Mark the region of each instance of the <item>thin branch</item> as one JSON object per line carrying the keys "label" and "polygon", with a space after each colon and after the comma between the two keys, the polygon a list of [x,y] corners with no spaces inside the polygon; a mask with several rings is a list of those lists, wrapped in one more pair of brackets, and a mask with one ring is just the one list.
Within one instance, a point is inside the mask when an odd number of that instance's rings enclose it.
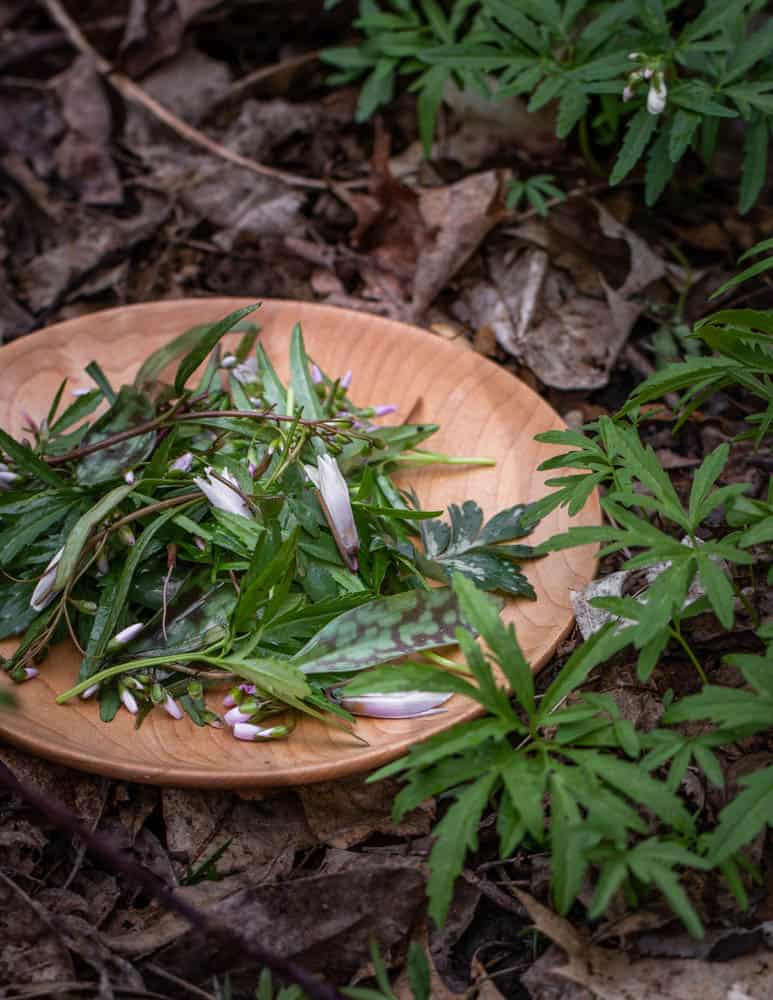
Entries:
{"label": "thin branch", "polygon": [[121,95],[125,100],[139,105],[185,140],[206,150],[216,156],[260,176],[268,177],[294,187],[316,190],[328,190],[328,182],[315,178],[309,178],[262,164],[225,147],[178,117],[148,94],[125,74],[113,70],[109,62],[97,52],[67,12],[59,0],[41,0],[50,17],[62,30],[73,47],[92,58],[96,69]]}
{"label": "thin branch", "polygon": [[277,63],[259,67],[234,81],[223,95],[217,98],[207,111],[208,116],[214,111],[241,98],[250,88],[261,81],[277,74],[291,70],[316,60],[319,56],[319,52],[314,50],[288,58]]}
{"label": "thin branch", "polygon": [[46,796],[36,789],[21,783],[7,766],[0,762],[0,786],[26,803],[59,829],[85,843],[89,851],[98,856],[114,871],[121,874],[169,910],[181,916],[205,939],[217,941],[229,952],[238,950],[252,958],[257,964],[270,969],[279,976],[300,986],[312,1000],[344,1000],[336,987],[319,982],[307,969],[264,948],[262,944],[243,935],[237,926],[225,924],[211,918],[178,894],[148,869],[129,858],[111,838],[102,833],[90,830],[67,808],[55,798]]}

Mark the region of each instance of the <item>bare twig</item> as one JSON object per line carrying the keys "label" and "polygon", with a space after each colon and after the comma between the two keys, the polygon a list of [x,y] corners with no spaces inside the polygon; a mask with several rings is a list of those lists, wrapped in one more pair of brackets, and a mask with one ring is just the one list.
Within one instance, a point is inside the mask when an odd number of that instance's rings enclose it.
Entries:
{"label": "bare twig", "polygon": [[335,987],[320,982],[305,968],[266,949],[258,942],[243,935],[238,927],[215,920],[193,906],[145,867],[132,860],[119,848],[111,837],[89,829],[57,799],[46,796],[36,789],[21,783],[7,766],[0,762],[0,786],[26,803],[58,828],[85,843],[89,851],[101,857],[112,870],[123,875],[169,910],[183,917],[202,938],[219,942],[225,951],[247,955],[260,965],[270,969],[279,976],[300,986],[312,1000],[344,1000]]}
{"label": "bare twig", "polygon": [[207,114],[239,99],[252,87],[261,81],[277,74],[291,70],[316,60],[319,54],[316,50],[294,56],[266,66],[259,67],[234,81],[223,95],[217,98],[208,110]]}
{"label": "bare twig", "polygon": [[41,0],[50,17],[62,30],[73,47],[92,58],[96,69],[121,95],[125,100],[139,105],[187,141],[204,149],[218,157],[261,176],[273,178],[290,186],[318,190],[327,190],[328,182],[315,178],[309,178],[262,164],[225,147],[194,127],[185,122],[153,98],[125,74],[113,70],[109,62],[97,52],[67,12],[59,0]]}

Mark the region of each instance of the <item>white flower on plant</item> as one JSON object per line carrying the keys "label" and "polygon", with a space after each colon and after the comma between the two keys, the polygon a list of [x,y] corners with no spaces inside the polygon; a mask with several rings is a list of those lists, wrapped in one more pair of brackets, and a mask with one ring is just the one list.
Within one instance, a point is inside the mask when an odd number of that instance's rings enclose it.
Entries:
{"label": "white flower on plant", "polygon": [[397,408],[394,404],[379,404],[374,407],[374,417],[382,417],[390,414],[396,412]]}
{"label": "white flower on plant", "polygon": [[213,507],[220,509],[232,514],[248,518],[252,516],[251,512],[241,495],[238,483],[234,476],[227,470],[218,471],[216,479],[212,467],[207,467],[204,472],[204,476],[194,478],[194,482],[205,495]]}
{"label": "white flower on plant", "polygon": [[658,115],[662,113],[666,107],[667,93],[667,87],[662,73],[657,73],[652,77],[647,97],[647,109],[650,114],[654,115]]}
{"label": "white flower on plant", "polygon": [[58,565],[65,549],[62,547],[51,560],[39,580],[30,598],[30,606],[36,611],[40,611],[49,605],[60,588],[55,586]]}
{"label": "white flower on plant", "polygon": [[124,479],[127,484],[132,485],[135,483],[135,474],[132,470],[128,470],[124,475]]}
{"label": "white flower on plant", "polygon": [[91,698],[98,692],[100,687],[99,683],[95,683],[90,686],[83,691],[80,696],[82,700],[87,700]]}
{"label": "white flower on plant", "polygon": [[634,91],[633,87],[629,84],[624,89],[622,93],[622,98],[623,102],[627,102],[632,99],[634,95]]}
{"label": "white flower on plant", "polygon": [[343,561],[352,572],[357,572],[358,566],[357,556],[359,549],[359,538],[353,514],[348,486],[335,458],[325,454],[318,459],[317,466],[304,466],[306,473],[317,489],[317,495]]}
{"label": "white flower on plant", "polygon": [[323,376],[321,371],[318,366],[314,362],[311,365],[310,371],[312,382],[315,384],[319,384],[323,382]]}
{"label": "white flower on plant", "polygon": [[378,718],[396,719],[413,718],[437,714],[445,703],[452,697],[451,693],[438,693],[418,691],[402,691],[387,693],[370,693],[351,697],[341,696],[337,698],[340,705],[354,715]]}
{"label": "white flower on plant", "polygon": [[347,391],[350,387],[352,382],[353,376],[352,370],[348,370],[342,377],[340,380],[340,387]]}

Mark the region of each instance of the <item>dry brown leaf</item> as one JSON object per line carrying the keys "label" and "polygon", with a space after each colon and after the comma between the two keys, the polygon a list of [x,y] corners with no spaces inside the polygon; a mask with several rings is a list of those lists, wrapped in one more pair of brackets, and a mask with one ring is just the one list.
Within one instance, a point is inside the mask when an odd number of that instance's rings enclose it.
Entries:
{"label": "dry brown leaf", "polygon": [[[373,938],[379,942],[387,964],[393,962],[392,951],[402,951],[411,927],[425,900],[424,876],[413,859],[375,857],[371,855],[355,855],[356,862],[343,871],[239,890],[205,908],[209,917],[238,925],[243,934],[260,940],[265,948],[296,960],[314,971],[323,971],[332,982],[347,981],[359,968]],[[194,942],[188,931],[162,950],[158,960],[170,972],[196,982],[204,975],[230,966],[232,980],[237,988],[242,983],[253,988],[258,969],[240,954],[224,955],[218,945]]]}
{"label": "dry brown leaf", "polygon": [[387,781],[368,785],[358,778],[327,782],[299,787],[298,792],[309,826],[318,840],[335,848],[347,848],[363,841],[374,833],[407,837],[426,835],[430,832],[435,811],[433,803],[426,803],[408,815],[398,824],[393,823],[390,816],[394,798],[399,788],[399,783]]}
{"label": "dry brown leaf", "polygon": [[478,248],[485,237],[505,215],[504,190],[508,175],[506,171],[493,170],[469,176],[450,186],[426,189],[420,194],[419,209],[429,233],[427,242],[417,262],[410,313],[413,320],[419,319],[441,290]]}
{"label": "dry brown leaf", "polygon": [[[563,955],[554,954],[555,965],[540,969],[540,976],[549,981],[565,981],[583,987],[599,1000],[692,1000],[699,996],[703,1000],[768,1000],[773,993],[773,953],[767,950],[726,962],[708,962],[695,959],[633,959],[627,954],[597,947],[589,943],[586,936],[569,923],[525,893],[513,890],[528,911],[538,930],[559,946]],[[576,992],[554,993],[555,1000],[575,1000]],[[527,982],[528,989],[538,985],[529,971]],[[558,964],[562,957],[566,964]]]}
{"label": "dry brown leaf", "polygon": [[82,203],[97,205],[119,204],[123,197],[121,180],[109,149],[112,125],[110,105],[102,81],[90,56],[83,54],[77,56],[65,73],[57,77],[56,88],[67,130],[56,150],[57,172],[77,194]]}

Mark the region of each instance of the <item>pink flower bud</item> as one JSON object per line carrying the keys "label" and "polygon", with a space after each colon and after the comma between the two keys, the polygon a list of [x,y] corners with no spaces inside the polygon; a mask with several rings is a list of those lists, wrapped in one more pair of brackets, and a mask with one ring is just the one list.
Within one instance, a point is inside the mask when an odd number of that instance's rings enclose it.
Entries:
{"label": "pink flower bud", "polygon": [[125,708],[132,714],[137,714],[138,710],[138,704],[133,694],[125,688],[123,686],[120,693],[120,698]]}
{"label": "pink flower bud", "polygon": [[348,390],[351,385],[353,377],[353,374],[351,370],[348,370],[342,377],[340,380],[340,387],[344,389],[344,390]]}
{"label": "pink flower bud", "polygon": [[311,379],[314,384],[319,384],[323,382],[323,376],[321,371],[316,364],[312,363],[311,368]]}
{"label": "pink flower bud", "polygon": [[224,722],[230,727],[234,727],[238,724],[243,723],[247,723],[251,717],[251,713],[244,713],[237,705],[224,714]]}
{"label": "pink flower bud", "polygon": [[389,404],[383,404],[375,406],[374,410],[374,416],[381,417],[396,412],[397,408],[395,405]]}
{"label": "pink flower bud", "polygon": [[183,711],[177,702],[171,695],[168,694],[163,704],[164,709],[170,716],[176,720],[179,720],[183,718]]}

